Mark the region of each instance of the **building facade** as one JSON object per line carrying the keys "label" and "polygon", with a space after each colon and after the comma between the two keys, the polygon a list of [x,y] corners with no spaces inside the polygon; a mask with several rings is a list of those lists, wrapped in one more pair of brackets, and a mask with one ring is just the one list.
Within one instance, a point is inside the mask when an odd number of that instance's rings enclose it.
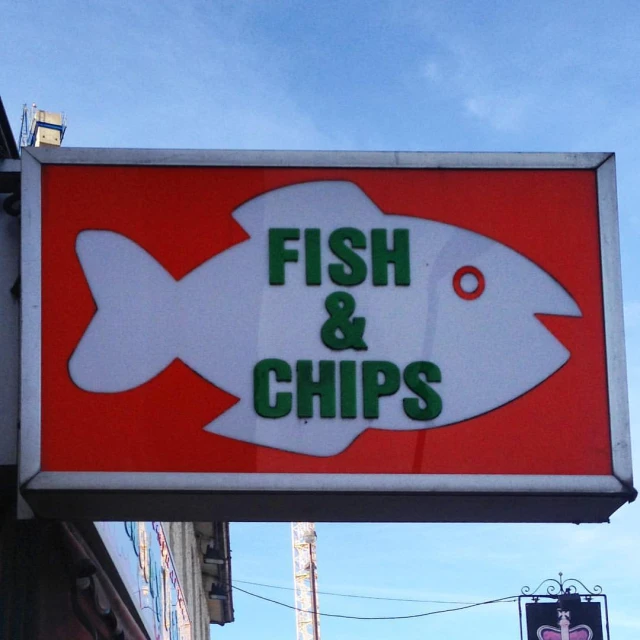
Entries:
{"label": "building facade", "polygon": [[[219,522],[106,522],[47,520],[32,514],[20,497],[17,479],[19,394],[19,307],[20,289],[19,266],[20,228],[20,155],[3,106],[0,100],[0,380],[0,573],[0,640],[110,639],[115,640],[209,640],[211,623],[222,625],[233,621],[229,535],[228,524]],[[50,144],[46,127],[43,136],[34,136],[34,144]]]}

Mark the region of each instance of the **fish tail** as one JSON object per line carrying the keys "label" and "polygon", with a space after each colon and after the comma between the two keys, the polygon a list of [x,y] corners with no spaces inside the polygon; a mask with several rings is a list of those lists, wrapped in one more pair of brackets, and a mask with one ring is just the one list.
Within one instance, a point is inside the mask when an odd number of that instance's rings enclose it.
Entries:
{"label": "fish tail", "polygon": [[124,236],[111,231],[88,230],[80,232],[76,240],[76,252],[97,308],[96,312],[69,361],[69,372],[74,384],[87,391],[111,393],[124,391],[143,384],[157,375],[177,357],[176,343],[171,311],[176,303],[176,281],[154,258],[141,247]]}

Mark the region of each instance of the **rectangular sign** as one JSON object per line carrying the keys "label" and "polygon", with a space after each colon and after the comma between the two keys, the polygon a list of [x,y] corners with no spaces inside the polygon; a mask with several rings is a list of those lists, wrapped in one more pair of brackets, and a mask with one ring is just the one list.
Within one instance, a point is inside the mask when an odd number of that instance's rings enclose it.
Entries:
{"label": "rectangular sign", "polygon": [[128,150],[25,150],[23,184],[23,315],[22,488],[37,512],[59,516],[87,508],[98,518],[199,519],[215,504],[219,518],[233,520],[602,521],[632,496],[614,165],[612,154],[468,154],[142,151]]}
{"label": "rectangular sign", "polygon": [[527,640],[604,640],[601,610],[600,602],[582,602],[578,596],[560,603],[526,603]]}

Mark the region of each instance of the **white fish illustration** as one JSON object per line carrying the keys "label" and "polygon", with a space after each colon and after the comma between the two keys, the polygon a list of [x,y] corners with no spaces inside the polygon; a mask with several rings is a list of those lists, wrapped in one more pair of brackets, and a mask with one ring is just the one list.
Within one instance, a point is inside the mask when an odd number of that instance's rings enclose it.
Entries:
{"label": "white fish illustration", "polygon": [[[573,298],[555,279],[523,255],[487,237],[441,222],[383,213],[359,187],[347,181],[326,181],[297,184],[267,192],[241,205],[232,215],[250,236],[176,281],[151,255],[126,237],[109,231],[85,230],[77,236],[76,251],[98,309],[68,363],[72,381],[87,392],[118,393],[143,384],[157,375],[177,357],[209,382],[239,398],[234,406],[203,428],[207,431],[243,441],[313,456],[329,456],[342,452],[367,428],[402,430],[443,427],[486,413],[515,399],[547,379],[569,359],[570,353],[544,326],[534,314],[582,315]],[[339,406],[335,418],[320,418],[317,404],[313,416],[300,419],[296,411],[296,361],[311,360],[317,378],[319,361],[354,361],[359,368],[365,360],[394,362],[400,373],[412,362],[432,362],[440,369],[441,381],[430,384],[441,400],[440,414],[428,420],[409,419],[403,408],[403,398],[417,397],[403,385],[395,394],[379,397],[379,418],[365,418],[359,408],[356,417],[342,417]],[[396,286],[392,264],[387,287],[372,284],[371,230],[387,229],[387,243],[392,244],[393,230],[404,229],[409,233],[411,281],[409,286]],[[337,291],[347,291],[356,304],[351,318],[366,318],[363,336],[367,349],[330,350],[321,339],[321,327],[330,316],[325,305],[328,296]],[[326,242],[332,231],[346,227],[362,231],[368,247],[357,251],[367,265],[367,278],[356,286],[337,286],[328,275],[329,264],[341,264]],[[271,357],[290,364],[293,380],[271,380],[270,403],[278,393],[291,393],[293,410],[278,419],[259,416],[254,405],[254,365]],[[269,229],[300,228],[300,241],[286,241],[286,250],[296,250],[299,258],[284,263],[285,284],[269,285]],[[321,244],[321,284],[309,287],[305,278],[305,246],[303,229],[319,229]],[[363,383],[358,372],[355,389],[358,407],[362,405]]]}

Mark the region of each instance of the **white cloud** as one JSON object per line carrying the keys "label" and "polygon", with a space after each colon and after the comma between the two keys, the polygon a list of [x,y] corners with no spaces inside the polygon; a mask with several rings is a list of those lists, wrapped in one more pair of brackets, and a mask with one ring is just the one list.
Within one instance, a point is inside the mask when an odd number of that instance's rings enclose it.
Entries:
{"label": "white cloud", "polygon": [[509,133],[521,130],[534,111],[535,105],[533,95],[527,85],[521,81],[507,82],[503,76],[508,71],[499,64],[485,62],[485,53],[475,43],[458,41],[454,38],[443,45],[441,51],[422,64],[421,75],[430,85],[436,85],[440,96],[456,102],[463,114],[489,126],[498,132]]}
{"label": "white cloud", "polygon": [[[637,76],[635,68],[640,50],[640,42],[635,35],[637,19],[615,20],[616,25],[602,23],[598,11],[575,12],[563,3],[503,3],[467,4],[465,9],[445,1],[434,0],[428,3],[414,2],[406,13],[405,21],[421,31],[428,51],[416,71],[425,84],[434,81],[434,70],[438,70],[440,96],[455,104],[459,114],[463,113],[501,133],[526,133],[531,130],[548,132],[579,145],[589,145],[592,139],[607,148],[607,141],[620,131],[621,120],[628,127],[629,119],[637,120]],[[616,110],[626,112],[627,118],[611,119],[611,94],[624,96]]]}
{"label": "white cloud", "polygon": [[[5,67],[29,65],[35,70],[32,79],[50,108],[65,108],[69,119],[66,144],[86,146],[233,148],[335,148],[346,145],[325,128],[319,127],[301,103],[291,75],[292,62],[286,43],[268,37],[256,26],[260,15],[246,2],[210,3],[158,1],[151,12],[137,4],[119,0],[94,7],[91,20],[66,6],[60,11],[48,6],[28,19],[30,30],[41,34],[35,47],[21,47],[15,34],[16,45],[9,48]],[[41,27],[46,23],[63,24],[79,20],[75,37],[63,38],[54,30]],[[41,61],[54,56],[60,73],[37,75],[43,68]],[[83,110],[73,109],[70,105],[83,103]],[[16,24],[27,24],[17,15]]]}
{"label": "white cloud", "polygon": [[508,132],[519,130],[526,119],[530,101],[526,96],[514,96],[507,94],[492,94],[494,95],[474,96],[466,99],[464,103],[466,113],[488,123],[497,131]]}

